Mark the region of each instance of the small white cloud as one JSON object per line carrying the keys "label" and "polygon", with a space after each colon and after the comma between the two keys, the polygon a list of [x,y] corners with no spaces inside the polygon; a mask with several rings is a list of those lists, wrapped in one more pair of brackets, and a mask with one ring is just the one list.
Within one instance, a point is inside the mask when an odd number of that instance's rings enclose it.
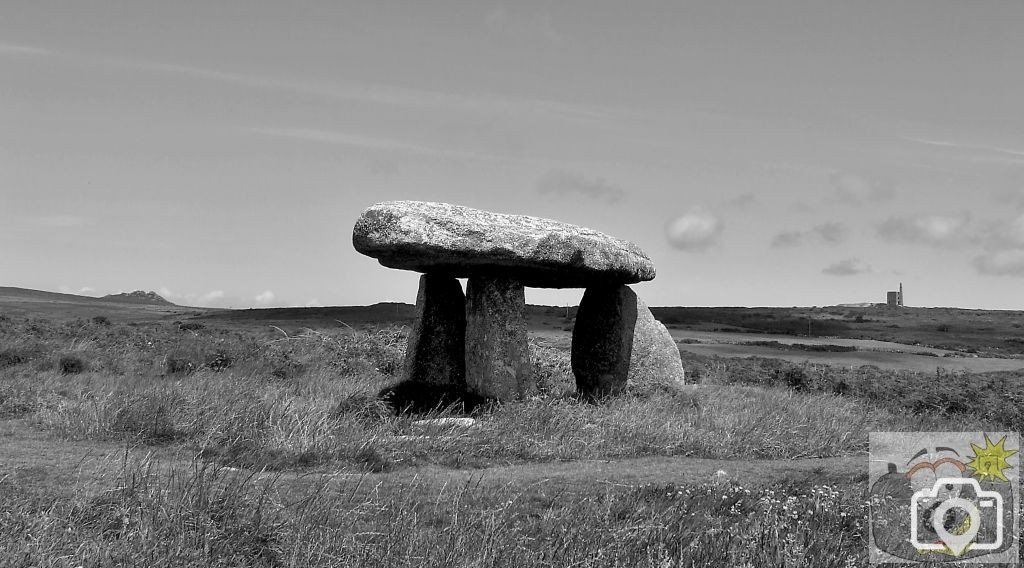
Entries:
{"label": "small white cloud", "polygon": [[666,226],[666,235],[669,242],[673,247],[687,251],[703,251],[716,244],[724,229],[724,224],[721,219],[705,209],[698,207],[670,221]]}
{"label": "small white cloud", "polygon": [[837,276],[851,276],[868,273],[872,271],[871,267],[858,258],[849,258],[835,263],[823,269],[822,272],[825,274]]}
{"label": "small white cloud", "polygon": [[887,183],[857,175],[843,172],[835,172],[829,179],[835,191],[835,197],[841,202],[854,204],[885,201],[893,198],[895,192]]}
{"label": "small white cloud", "polygon": [[201,294],[189,292],[176,292],[165,286],[161,286],[156,291],[160,296],[167,300],[180,305],[211,307],[225,305],[225,301],[227,297],[225,292],[221,290],[214,290]]}
{"label": "small white cloud", "polygon": [[991,224],[987,229],[984,234],[983,240],[987,248],[997,250],[1019,248],[1024,249],[1024,214],[1009,220],[999,221]]}
{"label": "small white cloud", "polygon": [[822,242],[829,244],[838,244],[845,240],[847,235],[847,228],[842,222],[827,222],[822,224],[814,226],[810,231],[811,235]]}
{"label": "small white cloud", "polygon": [[803,231],[784,231],[777,234],[772,240],[770,246],[773,248],[785,248],[799,246],[806,243],[806,233]]}
{"label": "small white cloud", "polygon": [[958,246],[965,244],[973,239],[969,231],[970,219],[968,215],[951,216],[935,215],[914,217],[891,217],[877,226],[879,236],[884,240],[892,242],[918,243],[941,247]]}
{"label": "small white cloud", "polygon": [[221,300],[225,298],[225,292],[221,290],[214,290],[201,295],[197,298],[197,302],[201,305],[203,304],[207,304]]}
{"label": "small white cloud", "polygon": [[971,261],[980,274],[996,276],[1024,276],[1024,213],[1014,218],[995,222],[990,224],[980,237],[985,251]]}
{"label": "small white cloud", "polygon": [[323,307],[323,304],[317,299],[315,298],[310,300],[304,304],[304,307],[310,308],[317,307]]}
{"label": "small white cloud", "polygon": [[1024,188],[1014,188],[1012,189],[1005,189],[993,191],[992,196],[994,201],[996,201],[999,205],[1012,207],[1019,210],[1024,209]]}
{"label": "small white cloud", "polygon": [[622,188],[609,182],[603,178],[597,177],[590,178],[578,173],[555,169],[548,172],[537,184],[537,192],[543,195],[551,195],[567,197],[581,197],[594,200],[601,200],[614,203],[620,200],[626,193]]}
{"label": "small white cloud", "polygon": [[271,290],[267,290],[255,296],[254,300],[257,305],[268,305],[274,302],[275,298],[275,294]]}
{"label": "small white cloud", "polygon": [[972,259],[975,267],[980,274],[994,276],[1024,276],[1024,249],[1013,249],[986,253]]}

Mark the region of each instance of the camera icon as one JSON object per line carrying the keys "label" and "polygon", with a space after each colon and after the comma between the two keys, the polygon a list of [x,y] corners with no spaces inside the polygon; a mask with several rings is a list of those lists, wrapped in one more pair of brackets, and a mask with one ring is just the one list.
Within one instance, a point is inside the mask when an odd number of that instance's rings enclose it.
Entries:
{"label": "camera icon", "polygon": [[[959,557],[969,547],[974,551],[998,550],[1002,545],[1004,536],[1003,515],[1003,497],[998,491],[983,491],[977,480],[972,478],[944,477],[936,480],[932,487],[919,490],[913,494],[910,505],[911,520],[910,527],[910,542],[920,552],[949,550]],[[984,522],[995,522],[994,542],[974,542]],[[974,499],[962,497],[963,490],[973,490]]]}

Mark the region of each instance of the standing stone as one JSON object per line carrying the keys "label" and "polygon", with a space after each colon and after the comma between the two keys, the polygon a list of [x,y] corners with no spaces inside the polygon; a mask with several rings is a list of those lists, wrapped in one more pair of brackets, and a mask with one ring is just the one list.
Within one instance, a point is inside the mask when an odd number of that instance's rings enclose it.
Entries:
{"label": "standing stone", "polygon": [[409,335],[404,364],[405,378],[410,381],[438,386],[440,391],[451,392],[463,392],[465,388],[465,337],[466,331],[465,296],[457,279],[441,275],[425,274],[420,277],[416,306],[416,317]]}
{"label": "standing stone", "polygon": [[536,383],[532,373],[525,316],[525,293],[523,284],[510,279],[479,276],[470,278],[467,285],[465,366],[467,390],[473,395],[501,400],[523,399],[536,391]]}
{"label": "standing stone", "polygon": [[578,309],[572,340],[571,363],[579,394],[591,398],[620,394],[628,388],[638,392],[648,392],[661,389],[674,389],[684,384],[684,374],[677,346],[666,328],[656,320],[645,303],[627,286],[623,285],[587,287]]}

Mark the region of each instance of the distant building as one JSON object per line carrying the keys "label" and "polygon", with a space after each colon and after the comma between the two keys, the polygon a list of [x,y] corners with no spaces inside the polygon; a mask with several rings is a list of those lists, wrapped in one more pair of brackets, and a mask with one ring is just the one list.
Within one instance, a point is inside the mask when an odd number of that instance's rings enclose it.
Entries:
{"label": "distant building", "polygon": [[890,307],[904,307],[904,300],[902,283],[900,283],[899,291],[888,291],[886,304]]}

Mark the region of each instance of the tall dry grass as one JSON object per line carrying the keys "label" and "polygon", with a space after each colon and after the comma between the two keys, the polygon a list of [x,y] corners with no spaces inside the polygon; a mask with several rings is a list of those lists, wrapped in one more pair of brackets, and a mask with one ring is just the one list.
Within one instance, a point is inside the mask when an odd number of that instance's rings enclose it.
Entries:
{"label": "tall dry grass", "polygon": [[486,485],[477,480],[454,486],[427,483],[373,484],[362,478],[332,479],[324,476],[300,479],[229,469],[201,461],[172,467],[149,459],[126,459],[117,465],[114,481],[103,492],[78,492],[61,503],[29,498],[0,483],[0,533],[8,537],[0,557],[7,566],[112,566],[135,565],[184,566],[468,566],[494,567],[543,566],[857,566],[866,561],[864,487],[841,489],[807,484],[773,489],[748,489],[732,483],[584,487],[570,494],[538,487],[528,493],[514,487]]}
{"label": "tall dry grass", "polygon": [[[474,427],[424,427],[418,419],[456,416],[459,407],[438,408],[424,414],[393,414],[376,393],[399,380],[405,333],[399,328],[248,332],[168,323],[134,326],[87,321],[67,323],[7,319],[0,321],[0,420],[16,418],[61,440],[117,441],[131,447],[174,450],[193,457],[184,464],[126,456],[120,463],[98,463],[109,482],[72,488],[71,497],[18,476],[0,480],[0,566],[214,565],[227,566],[685,566],[698,565],[845,566],[865,563],[865,486],[834,488],[806,485],[751,489],[728,483],[582,486],[571,491],[475,483],[452,488],[427,481],[368,481],[367,473],[435,465],[477,468],[497,464],[670,455],[727,459],[823,457],[864,453],[871,430],[949,430],[999,428],[1001,415],[976,415],[942,402],[917,408],[894,401],[876,401],[884,375],[854,385],[859,376],[846,371],[819,372],[816,368],[718,360],[686,361],[688,376],[698,380],[682,392],[627,396],[592,405],[575,399],[566,351],[555,344],[533,341],[534,368],[544,389],[532,400],[476,408]],[[906,392],[935,388],[934,378],[894,374]],[[82,372],[66,373],[59,363],[65,355],[81,359]],[[831,387],[840,380],[851,386],[842,393]]]}
{"label": "tall dry grass", "polygon": [[[879,406],[862,397],[823,393],[824,388],[794,388],[735,385],[753,382],[720,361],[711,361],[696,373],[702,382],[681,392],[625,396],[592,405],[575,399],[566,351],[533,341],[534,367],[544,387],[540,396],[526,401],[481,407],[473,413],[478,422],[474,428],[425,436],[413,425],[417,419],[455,415],[458,407],[438,408],[424,415],[394,415],[376,395],[381,389],[397,381],[404,349],[404,331],[393,327],[287,334],[274,329],[261,336],[226,330],[184,330],[171,325],[136,328],[83,322],[39,330],[40,322],[22,324],[36,333],[11,334],[34,348],[4,347],[5,352],[38,353],[0,371],[0,415],[25,416],[64,440],[123,440],[144,444],[179,444],[219,463],[240,466],[282,468],[318,466],[377,471],[427,463],[461,466],[501,463],[663,455],[681,455],[714,458],[783,458],[836,456],[866,451],[868,432],[875,430],[974,429],[1000,426],[993,418],[956,414],[905,412],[891,405]],[[73,347],[91,370],[75,374],[63,373],[51,360]],[[752,374],[766,386],[783,373]],[[192,366],[167,363],[185,358]]]}

